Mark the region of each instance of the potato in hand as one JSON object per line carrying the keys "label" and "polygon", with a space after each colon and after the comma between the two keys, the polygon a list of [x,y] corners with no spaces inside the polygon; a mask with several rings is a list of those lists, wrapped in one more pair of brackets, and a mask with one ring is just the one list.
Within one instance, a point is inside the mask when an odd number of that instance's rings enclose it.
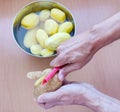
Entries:
{"label": "potato in hand", "polygon": [[[47,92],[51,92],[56,90],[60,87],[62,86],[63,82],[58,79],[57,74],[57,72],[54,77],[45,84],[43,85],[41,84],[44,79],[52,70],[53,69],[46,69],[42,71],[37,72],[39,71],[34,72],[30,72],[26,75],[30,77],[27,78],[33,79],[34,76],[35,78],[37,74],[37,77],[39,73],[39,79],[35,82],[34,87],[34,94],[35,98],[37,98],[42,94]],[[31,75],[32,78],[30,78]]]}

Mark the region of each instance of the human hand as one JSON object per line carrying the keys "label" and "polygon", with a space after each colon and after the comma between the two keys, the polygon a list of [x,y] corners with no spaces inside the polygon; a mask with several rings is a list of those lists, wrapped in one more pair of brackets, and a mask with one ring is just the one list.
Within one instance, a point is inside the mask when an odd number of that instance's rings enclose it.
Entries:
{"label": "human hand", "polygon": [[65,42],[60,45],[57,50],[57,57],[52,61],[50,65],[54,67],[66,65],[60,71],[58,75],[59,79],[62,81],[67,74],[75,70],[77,70],[81,68],[89,62],[96,52],[99,49],[109,44],[118,39],[120,39],[120,24],[117,23],[120,23],[120,12],[100,23],[95,25],[88,31],[78,35],[73,38],[72,38]]}
{"label": "human hand", "polygon": [[87,107],[96,112],[118,112],[116,111],[120,110],[120,101],[119,101],[116,99],[106,95],[102,93],[97,90],[92,86],[86,83],[69,82],[65,82],[66,84],[57,90],[53,92],[51,92],[45,93],[39,96],[37,100],[40,106],[46,109],[47,109],[51,108],[55,106],[70,105],[82,105]]}
{"label": "human hand", "polygon": [[85,32],[81,34],[76,36],[65,42],[60,45],[57,50],[57,57],[49,64],[54,67],[66,65],[63,67],[62,67],[58,75],[59,79],[62,81],[63,81],[66,75],[71,72],[75,70],[77,70],[81,68],[87,63],[88,63],[95,53],[97,51],[94,49],[94,45],[93,43],[92,38],[96,36],[96,32],[94,35],[94,32]]}
{"label": "human hand", "polygon": [[96,92],[94,88],[90,85],[85,83],[69,82],[71,83],[66,82],[68,83],[66,84],[57,90],[53,92],[44,93],[44,94],[39,96],[37,100],[40,106],[46,109],[51,108],[58,105],[58,106],[61,105],[86,105],[90,98],[93,98],[91,97],[95,96]]}

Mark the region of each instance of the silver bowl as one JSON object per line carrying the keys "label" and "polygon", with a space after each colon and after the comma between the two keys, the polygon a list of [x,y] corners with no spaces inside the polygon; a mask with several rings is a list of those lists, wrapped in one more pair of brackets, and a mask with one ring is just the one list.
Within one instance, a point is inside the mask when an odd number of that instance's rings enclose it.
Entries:
{"label": "silver bowl", "polygon": [[[46,57],[39,56],[33,55],[30,51],[30,49],[26,48],[23,43],[24,37],[27,31],[28,30],[26,30],[22,27],[21,26],[21,22],[22,18],[28,14],[33,12],[37,12],[42,10],[45,9],[49,9],[49,10],[53,8],[58,8],[66,13],[67,20],[71,21],[73,23],[74,27],[73,31],[71,32],[71,36],[74,36],[75,34],[75,21],[72,15],[68,9],[66,7],[59,3],[54,1],[51,1],[47,0],[49,1],[43,0],[45,1],[39,1],[33,2],[23,7],[17,14],[13,22],[13,35],[14,39],[19,47],[26,53],[30,55],[35,57],[46,58]],[[56,56],[56,54],[55,54],[51,56],[47,56],[49,57]]]}

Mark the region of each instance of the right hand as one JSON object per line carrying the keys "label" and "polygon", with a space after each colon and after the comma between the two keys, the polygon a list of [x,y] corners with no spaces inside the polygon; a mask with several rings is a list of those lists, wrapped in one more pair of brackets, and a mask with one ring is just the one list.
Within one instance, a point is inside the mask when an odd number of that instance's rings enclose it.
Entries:
{"label": "right hand", "polygon": [[92,41],[93,37],[94,39],[96,35],[96,32],[85,32],[83,33],[78,35],[65,42],[64,42],[58,47],[57,52],[57,56],[51,63],[50,62],[51,66],[56,67],[65,65],[66,66],[62,67],[58,75],[59,79],[62,81],[63,81],[66,75],[71,72],[75,70],[81,69],[83,66],[89,62],[95,53],[94,45]]}

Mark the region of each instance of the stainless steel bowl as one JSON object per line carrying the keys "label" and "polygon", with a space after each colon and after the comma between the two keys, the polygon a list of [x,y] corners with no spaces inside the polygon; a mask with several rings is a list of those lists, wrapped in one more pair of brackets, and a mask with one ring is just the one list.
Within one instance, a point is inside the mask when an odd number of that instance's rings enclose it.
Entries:
{"label": "stainless steel bowl", "polygon": [[[43,58],[47,58],[45,57],[33,55],[30,51],[30,49],[26,48],[23,43],[24,37],[27,31],[26,29],[25,31],[25,29],[21,27],[21,21],[23,17],[32,12],[36,12],[40,11],[44,9],[49,9],[49,10],[53,8],[58,8],[65,12],[66,14],[67,20],[71,21],[72,22],[74,26],[74,30],[71,32],[71,36],[74,36],[75,34],[75,21],[72,15],[68,9],[64,6],[61,4],[57,2],[48,0],[49,1],[43,0],[45,1],[39,1],[33,2],[27,5],[20,10],[16,16],[13,22],[13,36],[18,46],[26,53],[32,56]],[[50,57],[54,56],[57,54],[53,54],[55,55],[49,56]]]}

